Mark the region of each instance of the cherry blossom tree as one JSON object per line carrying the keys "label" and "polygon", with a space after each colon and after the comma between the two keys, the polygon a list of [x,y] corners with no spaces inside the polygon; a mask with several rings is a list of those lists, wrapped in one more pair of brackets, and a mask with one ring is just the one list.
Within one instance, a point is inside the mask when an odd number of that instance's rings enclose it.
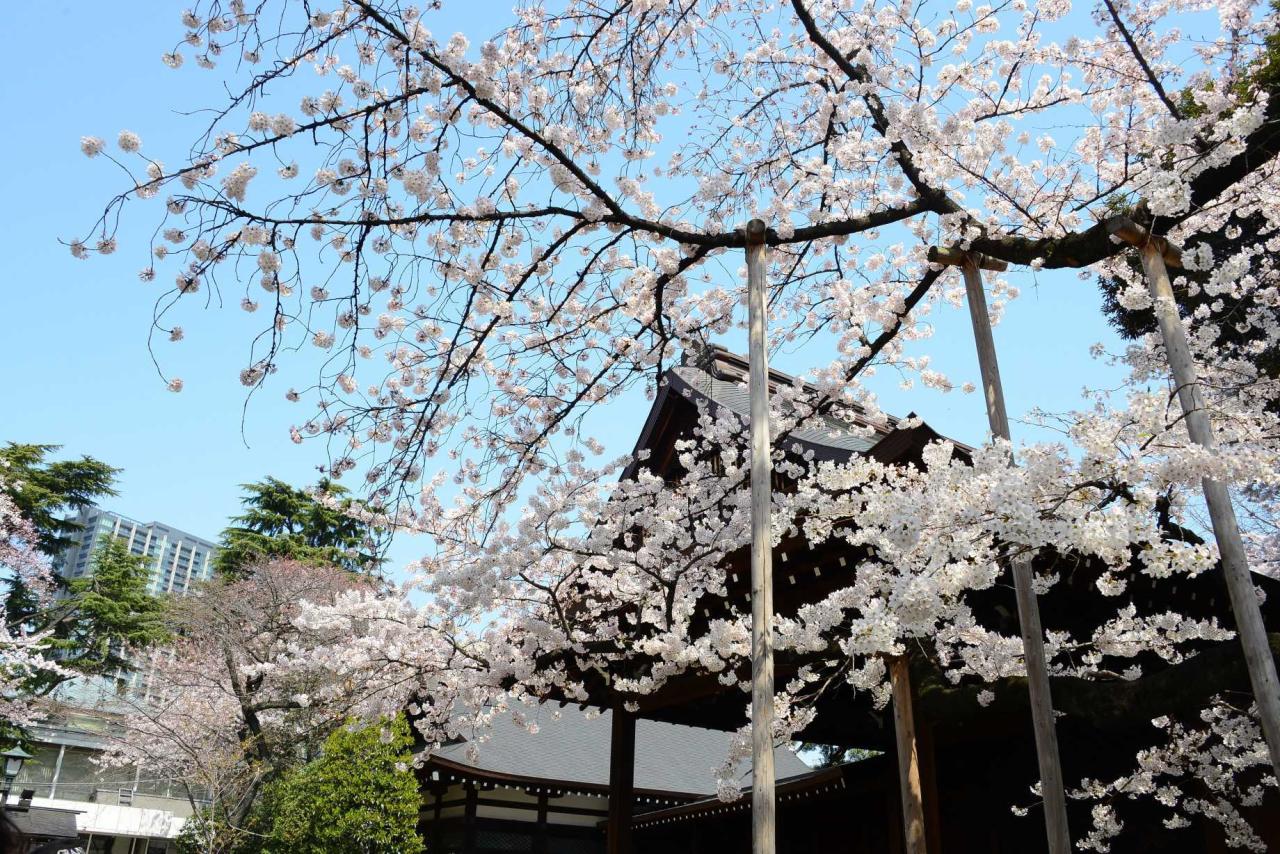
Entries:
{"label": "cherry blossom tree", "polygon": [[[156,331],[181,341],[185,319],[217,293],[265,316],[239,379],[250,389],[276,389],[278,374],[309,370],[296,345],[315,347],[322,366],[283,394],[314,405],[290,430],[295,442],[328,441],[330,478],[356,471],[366,482],[366,521],[429,533],[436,549],[414,568],[428,605],[358,589],[299,611],[297,626],[330,638],[308,646],[297,666],[377,674],[375,715],[407,702],[428,741],[456,733],[460,706],[478,723],[509,695],[587,696],[582,673],[623,672],[614,689],[641,695],[694,668],[736,684],[750,633],[745,614],[730,612],[702,627],[693,615],[725,591],[724,559],[748,539],[744,426],[728,413],[708,411],[682,446],[674,483],[645,470],[618,482],[630,460],[607,460],[586,415],[637,385],[654,394],[664,369],[742,324],[741,227],[750,216],[770,221],[771,329],[782,347],[821,342],[804,384],[773,395],[775,466],[795,487],[775,496],[774,535],[848,544],[859,556],[847,586],[775,624],[779,651],[840,651],[830,671],[814,666],[778,692],[780,738],[811,720],[814,694],[837,678],[887,703],[884,658],[920,643],[954,685],[981,684],[980,703],[1023,670],[1017,632],[980,623],[969,594],[992,587],[1008,554],[1070,555],[1094,568],[1103,617],[1085,636],[1047,635],[1052,673],[1117,684],[1141,675],[1146,653],[1177,661],[1233,635],[1209,618],[1134,610],[1124,592],[1136,581],[1170,584],[1214,569],[1217,550],[1194,533],[1202,477],[1246,490],[1257,564],[1274,561],[1277,384],[1256,361],[1280,336],[1271,246],[1278,229],[1272,8],[1259,4],[1105,0],[1084,11],[1063,0],[897,4],[824,0],[658,0],[518,6],[511,21],[479,42],[433,32],[435,13],[389,0],[351,0],[324,11],[303,3],[207,2],[183,15],[185,35],[163,62],[217,70],[229,87],[176,165],[165,166],[132,132],[81,141],[86,156],[112,158],[130,177],[89,234],[69,245],[78,257],[117,251],[119,219],[153,209],[157,228],[140,278],[171,283],[159,298]],[[954,247],[1034,270],[1068,268],[1117,281],[1117,303],[1141,311],[1151,299],[1104,220],[1118,212],[1185,249],[1175,288],[1233,302],[1240,310],[1195,309],[1185,319],[1221,448],[1211,454],[1190,443],[1171,398],[1161,341],[1150,334],[1117,355],[1130,374],[1126,388],[1083,411],[1049,416],[1065,440],[1013,450],[999,442],[959,456],[948,442],[930,447],[921,467],[897,468],[866,459],[819,465],[787,441],[796,428],[840,423],[853,432],[882,416],[866,380],[889,367],[939,389],[954,382],[924,354],[931,316],[963,301],[963,288],[927,257],[930,246]],[[1018,272],[991,280],[993,314],[1018,293]],[[1234,234],[1226,258],[1198,235]],[[1059,581],[1051,570],[1037,581],[1043,594]]]}
{"label": "cherry blossom tree", "polygon": [[[14,734],[11,728],[19,728],[34,722],[41,714],[33,683],[52,677],[64,677],[70,675],[52,659],[49,646],[51,631],[33,631],[30,626],[6,619],[0,627],[0,719],[5,720],[6,737]],[[49,560],[38,549],[39,535],[32,523],[25,518],[3,488],[4,482],[0,480],[0,568],[18,582],[5,588],[46,605],[53,597],[54,583]],[[2,613],[7,615],[11,612],[6,606]]]}
{"label": "cherry blossom tree", "polygon": [[124,699],[131,709],[124,722],[124,730],[107,755],[108,764],[144,767],[184,785],[193,804],[211,811],[199,827],[209,835],[207,850],[214,850],[243,831],[264,783],[313,757],[326,736],[375,698],[382,686],[372,673],[361,674],[363,681],[333,678],[331,670],[309,662],[308,651],[333,645],[338,639],[329,633],[300,628],[293,620],[306,603],[325,607],[345,592],[369,586],[369,581],[342,569],[277,559],[256,565],[242,578],[214,579],[195,595],[176,599],[168,605],[174,642],[154,650],[143,667],[145,689]]}

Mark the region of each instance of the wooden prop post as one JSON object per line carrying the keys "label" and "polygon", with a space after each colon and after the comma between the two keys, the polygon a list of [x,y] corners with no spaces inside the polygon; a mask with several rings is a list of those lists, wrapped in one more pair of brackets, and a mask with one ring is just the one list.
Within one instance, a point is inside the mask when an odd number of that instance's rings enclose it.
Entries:
{"label": "wooden prop post", "polygon": [[[1273,768],[1280,774],[1280,684],[1253,584],[1237,520],[1227,488],[1220,481],[1204,478],[1202,487],[1220,554],[1220,560]],[[1153,235],[1127,218],[1119,217],[1107,221],[1108,232],[1139,248],[1155,314],[1190,438],[1194,443],[1211,450],[1216,444],[1198,378],[1198,372],[1179,314],[1166,265],[1181,266],[1180,253],[1163,238]]]}
{"label": "wooden prop post", "polygon": [[[1023,558],[1011,560],[1028,681],[1028,686],[1043,798],[1049,854],[1071,854],[1071,847],[1059,753],[1043,641],[1043,633],[1038,603],[1032,584],[1032,569],[1029,561]],[[964,277],[990,427],[993,434],[1008,441],[1011,435],[980,269],[1003,270],[1008,266],[1004,262],[952,249],[930,249],[929,260],[939,264],[960,266]]]}
{"label": "wooden prop post", "polygon": [[774,686],[774,673],[771,627],[773,614],[771,552],[771,457],[768,409],[769,399],[766,339],[767,309],[765,263],[767,225],[762,220],[752,219],[746,227],[746,252],[748,279],[750,430],[751,442],[752,700],[753,779],[752,790],[753,850],[756,854],[775,854],[775,781],[772,738]]}
{"label": "wooden prop post", "polygon": [[906,846],[904,854],[927,854],[926,836],[918,745],[915,728],[908,659],[905,655],[889,659],[889,664],[900,786],[903,814],[903,827]]}

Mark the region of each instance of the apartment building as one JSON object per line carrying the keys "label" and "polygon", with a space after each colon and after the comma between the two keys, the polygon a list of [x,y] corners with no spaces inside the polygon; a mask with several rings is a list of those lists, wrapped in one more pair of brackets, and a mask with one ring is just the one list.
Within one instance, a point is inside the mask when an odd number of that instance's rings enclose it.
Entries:
{"label": "apartment building", "polygon": [[65,577],[74,578],[92,573],[94,551],[104,535],[122,539],[133,554],[146,556],[152,565],[149,592],[158,595],[184,595],[199,581],[209,578],[213,571],[213,558],[217,550],[215,543],[159,522],[143,523],[104,509],[92,506],[83,509],[74,520],[81,526],[74,544],[65,551],[58,561],[58,569]]}

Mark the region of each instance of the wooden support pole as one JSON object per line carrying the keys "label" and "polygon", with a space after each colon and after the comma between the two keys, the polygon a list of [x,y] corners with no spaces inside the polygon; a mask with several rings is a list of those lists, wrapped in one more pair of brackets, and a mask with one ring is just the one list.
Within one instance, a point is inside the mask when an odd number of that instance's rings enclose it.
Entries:
{"label": "wooden support pole", "polygon": [[[1037,599],[1032,584],[1032,570],[1029,560],[1018,558],[1011,562],[1027,674],[1029,695],[1042,791],[1049,854],[1070,854],[1072,850],[1070,839],[1059,752],[1043,640],[1043,632]],[[942,264],[959,264],[963,273],[991,431],[995,436],[1009,441],[1011,436],[996,353],[980,269],[1005,270],[1003,262],[952,250],[930,250],[930,260]]]}
{"label": "wooden support pole", "polygon": [[625,709],[623,701],[619,698],[614,701],[611,711],[611,736],[609,778],[609,792],[606,847],[607,854],[633,854],[631,826],[634,797],[635,740],[636,720],[635,715]]}
{"label": "wooden support pole", "polygon": [[775,825],[775,781],[772,734],[774,715],[774,673],[772,640],[773,594],[771,556],[771,464],[766,326],[767,314],[765,263],[767,226],[762,220],[752,219],[746,227],[746,253],[748,280],[750,428],[751,446],[752,692],[752,822],[754,854],[774,854],[776,842]]}
{"label": "wooden support pole", "polygon": [[896,656],[889,660],[889,664],[903,819],[905,854],[927,854],[926,833],[918,745],[915,727],[908,660],[906,656]]}
{"label": "wooden support pole", "polygon": [[[1274,772],[1280,773],[1280,686],[1233,505],[1225,484],[1205,477],[1202,485],[1220,555],[1220,560]],[[1190,350],[1166,267],[1169,257],[1179,258],[1178,251],[1162,238],[1150,234],[1127,218],[1117,218],[1107,221],[1107,228],[1112,234],[1139,248],[1158,324],[1190,439],[1206,449],[1214,449],[1216,442],[1198,378],[1198,370]]]}

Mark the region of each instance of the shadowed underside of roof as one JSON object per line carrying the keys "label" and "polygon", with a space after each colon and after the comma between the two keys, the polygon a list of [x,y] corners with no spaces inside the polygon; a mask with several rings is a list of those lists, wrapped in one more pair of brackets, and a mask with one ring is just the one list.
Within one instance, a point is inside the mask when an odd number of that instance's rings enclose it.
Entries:
{"label": "shadowed underside of roof", "polygon": [[[510,712],[498,716],[477,747],[479,752],[475,762],[468,758],[469,742],[443,746],[431,756],[459,769],[464,767],[491,776],[531,779],[588,788],[608,789],[611,730],[611,711],[590,716],[576,706],[547,703],[540,706],[526,706],[519,711],[526,720],[538,724],[534,734],[515,723]],[[728,757],[731,733],[639,719],[636,728],[635,783],[636,790],[694,795],[712,795],[717,787],[713,771]],[[775,750],[776,773],[779,780],[807,773],[811,770],[789,749]],[[750,781],[750,762],[739,767],[744,780]]]}

